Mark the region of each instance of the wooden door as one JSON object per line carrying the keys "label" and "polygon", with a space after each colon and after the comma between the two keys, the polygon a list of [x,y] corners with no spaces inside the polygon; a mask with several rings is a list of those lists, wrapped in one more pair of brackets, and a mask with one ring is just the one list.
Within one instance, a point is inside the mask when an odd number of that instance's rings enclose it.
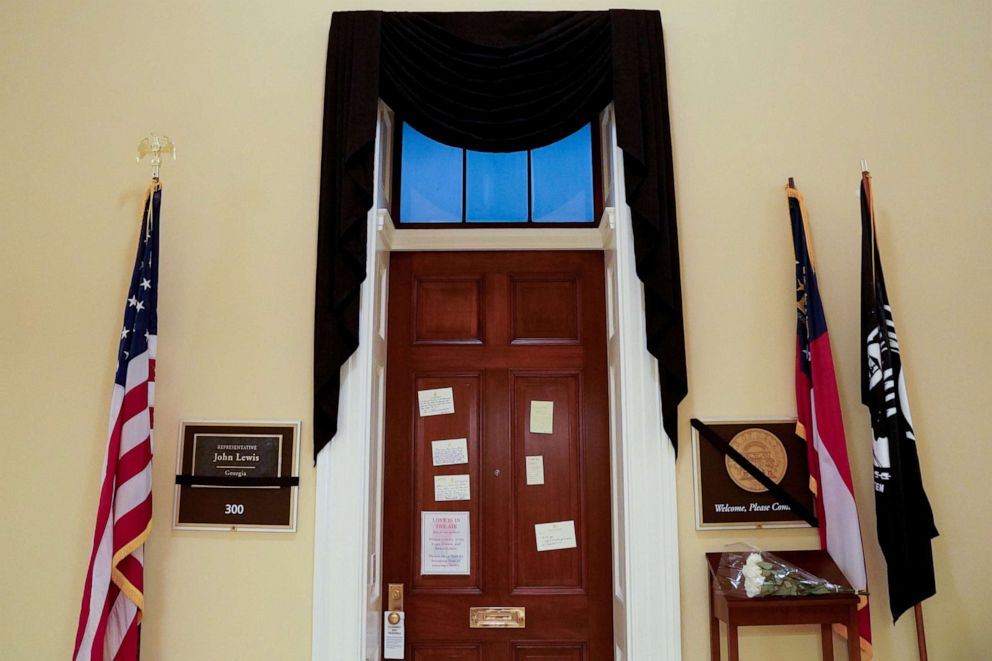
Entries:
{"label": "wooden door", "polygon": [[[405,659],[419,661],[602,661],[613,658],[610,469],[603,256],[601,252],[556,252],[393,253],[390,264],[383,531],[383,583],[404,585]],[[456,575],[422,573],[422,518],[424,512],[469,512],[468,572]],[[525,628],[470,628],[470,609],[474,607],[523,607]],[[454,413],[421,416],[417,392],[451,387]],[[432,441],[466,438],[467,463],[435,466]],[[435,500],[435,476],[469,475],[468,500]],[[567,534],[552,546],[568,546],[568,521],[574,525],[575,547],[538,551],[537,524],[561,523]],[[539,409],[553,403],[550,430],[530,418],[534,401]],[[528,481],[528,457],[543,458],[543,485],[538,483],[535,461]]]}

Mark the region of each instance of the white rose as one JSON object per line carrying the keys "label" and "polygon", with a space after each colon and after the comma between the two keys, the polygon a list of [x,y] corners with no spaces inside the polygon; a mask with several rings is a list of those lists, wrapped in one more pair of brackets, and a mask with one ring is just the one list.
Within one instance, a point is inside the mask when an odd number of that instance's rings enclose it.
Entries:
{"label": "white rose", "polygon": [[742,572],[745,578],[745,590],[747,597],[752,598],[760,594],[762,586],[765,580],[763,571],[758,563],[762,561],[761,555],[757,553],[751,553],[748,557]]}

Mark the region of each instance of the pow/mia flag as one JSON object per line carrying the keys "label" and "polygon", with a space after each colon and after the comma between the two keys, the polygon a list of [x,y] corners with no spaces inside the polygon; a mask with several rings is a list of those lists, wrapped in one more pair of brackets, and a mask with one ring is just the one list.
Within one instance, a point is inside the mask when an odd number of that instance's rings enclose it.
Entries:
{"label": "pow/mia flag", "polygon": [[909,608],[935,594],[935,584],[931,540],[938,535],[931,507],[924,489],[894,322],[887,296],[876,238],[870,173],[863,172],[861,198],[862,224],[862,290],[861,327],[864,344],[862,368],[862,402],[869,409],[873,439],[874,479],[878,538],[887,566],[890,606],[894,621]]}

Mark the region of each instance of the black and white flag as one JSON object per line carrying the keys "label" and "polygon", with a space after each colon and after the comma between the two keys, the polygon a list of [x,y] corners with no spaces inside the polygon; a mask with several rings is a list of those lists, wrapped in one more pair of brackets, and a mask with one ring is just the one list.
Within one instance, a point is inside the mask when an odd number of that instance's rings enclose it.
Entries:
{"label": "black and white flag", "polygon": [[866,171],[862,176],[861,199],[862,223],[862,293],[861,326],[863,342],[862,381],[862,401],[870,413],[873,441],[874,479],[878,537],[887,565],[890,606],[894,621],[909,608],[936,593],[931,540],[938,535],[931,507],[924,490],[893,315],[888,301],[876,238],[870,175]]}

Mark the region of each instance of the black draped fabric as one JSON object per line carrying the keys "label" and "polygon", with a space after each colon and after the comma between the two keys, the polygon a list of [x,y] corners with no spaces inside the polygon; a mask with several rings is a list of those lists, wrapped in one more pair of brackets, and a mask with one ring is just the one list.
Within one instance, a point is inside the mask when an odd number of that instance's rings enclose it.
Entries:
{"label": "black draped fabric", "polygon": [[315,317],[315,370],[314,455],[336,434],[340,368],[358,346],[359,289],[366,276],[366,215],[372,205],[376,107],[379,97],[420,132],[447,144],[483,151],[515,151],[549,145],[594,120],[610,101],[614,101],[618,146],[623,150],[626,197],[631,210],[637,274],[644,284],[647,348],[658,359],[664,427],[677,450],[677,407],[687,391],[679,259],[664,47],[659,13],[650,11],[615,10],[600,12],[500,12],[446,13],[334,12],[331,24],[326,78]]}
{"label": "black draped fabric", "polygon": [[[606,12],[541,14],[500,12],[468,14],[384,14],[382,20],[380,95],[387,104],[418,131],[447,144],[482,151],[515,151],[541,147],[570,135],[597,116],[611,100],[610,18]],[[503,26],[504,32],[492,35],[486,25]]]}
{"label": "black draped fabric", "polygon": [[663,425],[677,453],[677,407],[688,391],[682,304],[679,246],[677,232],[673,161],[662,28],[659,13],[646,11],[611,10],[613,45],[613,83],[617,141],[624,154],[625,193],[631,212],[637,275],[644,284],[647,348],[658,361]]}
{"label": "black draped fabric", "polygon": [[314,457],[337,432],[338,404],[341,367],[358,346],[360,287],[366,276],[367,213],[373,202],[374,153],[378,103],[377,76],[379,57],[379,12],[341,12],[333,15],[330,31],[325,89],[316,274],[314,374]]}

